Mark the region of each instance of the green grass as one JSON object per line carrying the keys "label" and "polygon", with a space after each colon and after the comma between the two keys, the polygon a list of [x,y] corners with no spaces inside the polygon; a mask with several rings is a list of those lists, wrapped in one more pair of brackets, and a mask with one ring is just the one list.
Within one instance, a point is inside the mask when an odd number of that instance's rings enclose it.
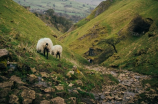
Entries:
{"label": "green grass", "polygon": [[[85,69],[83,65],[89,65],[88,61],[84,58],[78,54],[70,50],[65,44],[60,42],[55,38],[52,35],[59,33],[60,36],[62,34],[55,29],[51,29],[50,27],[46,26],[44,22],[43,22],[33,14],[14,2],[10,0],[1,0],[0,3],[0,16],[1,14],[0,21],[0,49],[6,48],[9,52],[10,55],[9,60],[11,62],[18,62],[16,69],[11,73],[6,73],[9,68],[8,66],[6,70],[2,71],[1,72],[2,77],[4,75],[9,78],[13,75],[20,77],[25,83],[32,84],[26,80],[28,75],[34,73],[29,69],[34,68],[39,72],[42,72],[53,73],[52,77],[53,76],[57,78],[58,84],[62,84],[64,87],[66,94],[63,98],[68,99],[66,98],[71,97],[71,95],[68,91],[68,85],[71,81],[73,84],[75,80],[82,80],[83,84],[83,86],[78,85],[74,85],[74,87],[72,88],[80,87],[85,90],[85,92],[84,93],[81,92],[80,91],[80,95],[76,95],[79,102],[81,97],[85,96],[84,94],[85,93],[86,95],[87,96],[92,97],[88,92],[92,90],[94,88],[101,89],[104,79],[109,80],[111,80],[108,76],[104,75],[104,76],[99,73],[92,74],[88,74],[89,70]],[[53,45],[58,44],[62,45],[63,49],[62,57],[60,60],[55,58],[51,55],[50,54],[48,59],[41,54],[36,52],[36,47],[37,41],[41,38],[45,38],[43,37],[47,37],[51,39],[53,43]],[[77,66],[79,71],[83,73],[83,75],[80,73],[75,72],[74,79],[68,79],[66,75],[69,71],[72,71],[74,65],[76,65]],[[0,59],[0,63],[7,65],[7,60],[5,57],[4,59]],[[49,77],[43,80],[54,83],[55,82],[51,77]],[[42,91],[38,89],[34,90],[38,92],[42,92]],[[54,97],[59,92],[55,92],[53,96]],[[38,72],[36,76],[41,76]],[[57,85],[52,85],[53,89]],[[110,83],[104,83],[108,85]],[[97,79],[97,81],[95,80],[93,79]]]}
{"label": "green grass", "polygon": [[[105,60],[104,58],[105,61],[100,61],[98,62],[102,62],[102,65],[110,67],[111,66],[116,66],[119,68],[123,68],[135,71],[140,73],[152,75],[158,75],[157,67],[158,67],[156,63],[158,62],[157,57],[157,48],[158,20],[158,12],[156,12],[158,9],[157,4],[158,6],[158,1],[154,0],[139,0],[135,1],[127,0],[115,0],[108,9],[98,16],[94,18],[95,12],[97,11],[98,7],[92,12],[89,16],[75,24],[78,28],[71,32],[67,33],[60,37],[66,37],[62,39],[62,42],[75,52],[85,57],[85,53],[88,52],[89,48],[92,47],[95,49],[99,48],[104,51],[99,53],[97,55],[93,56],[94,60],[99,60],[100,57],[101,59],[100,60],[103,60],[104,56],[101,55],[105,55]],[[149,18],[153,19],[154,22],[151,27],[149,31],[149,32],[144,35],[140,37],[134,37],[130,36],[124,32],[127,29],[128,25],[133,18],[138,14],[144,18]],[[103,39],[105,39],[113,37],[117,38],[118,36],[117,32],[118,33],[122,28],[123,30],[125,38],[118,44],[116,46],[118,53],[113,55],[113,56],[108,59],[106,58],[106,54],[104,54],[105,50],[109,50],[109,45],[105,44],[99,44],[97,43]],[[137,56],[134,55],[138,53],[143,50],[147,53]],[[149,33],[154,34],[155,34],[155,36],[150,38],[148,36]],[[114,56],[119,56],[119,59],[115,59],[117,58]],[[88,22],[87,19],[91,19]],[[95,36],[92,35],[95,34]],[[86,35],[89,34],[91,35]]]}

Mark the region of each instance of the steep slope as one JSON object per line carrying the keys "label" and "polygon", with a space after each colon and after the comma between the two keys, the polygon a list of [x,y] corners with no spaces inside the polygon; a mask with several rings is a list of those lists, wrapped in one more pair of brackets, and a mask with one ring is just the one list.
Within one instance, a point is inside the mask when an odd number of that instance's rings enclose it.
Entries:
{"label": "steep slope", "polygon": [[[79,22],[79,24],[78,28],[73,31],[67,33],[63,35],[60,39],[65,44],[70,47],[73,51],[87,58],[89,58],[93,59],[95,63],[100,63],[104,62],[103,65],[114,67],[120,67],[120,65],[124,63],[126,68],[130,67],[131,68],[136,67],[138,68],[137,64],[136,66],[132,64],[138,57],[133,56],[129,56],[128,52],[129,52],[134,55],[133,51],[134,52],[132,48],[131,47],[134,47],[134,50],[139,52],[140,47],[137,47],[138,43],[142,48],[145,47],[149,47],[146,49],[151,49],[151,46],[156,47],[156,44],[157,40],[152,40],[157,37],[158,16],[157,9],[158,1],[154,0],[150,0],[146,1],[142,0],[133,1],[129,0],[108,0],[105,4],[105,6],[109,4],[110,2],[110,6],[102,13],[96,17],[94,18],[96,12],[92,12],[92,14],[86,18],[92,17],[89,21],[85,22],[86,19]],[[152,60],[157,63],[157,59],[152,58],[157,56],[157,53],[153,49],[153,54],[152,56],[148,55],[143,56],[149,58],[147,59]],[[154,70],[157,67],[155,63],[153,66],[149,64],[147,60],[145,64],[139,64],[139,66],[144,66],[143,68],[148,66],[148,65],[153,67]],[[88,55],[90,55],[89,48],[93,51],[91,56]],[[94,11],[100,10],[98,6]],[[140,61],[145,60],[143,59],[145,58],[141,57]],[[153,69],[149,67],[145,70],[148,70]],[[129,47],[125,52],[124,48],[127,49],[125,48]],[[117,51],[114,51],[114,47],[115,47]],[[145,71],[144,73],[148,73],[149,72]],[[148,42],[145,45],[144,42]],[[116,57],[114,58],[112,60],[112,57]],[[151,37],[149,36],[153,36],[153,38]],[[130,59],[130,61],[126,60]],[[110,58],[108,57],[113,56]],[[109,59],[106,61],[104,60]],[[152,41],[147,41],[150,40]],[[136,45],[131,45],[134,44]],[[150,50],[145,50],[148,51]]]}
{"label": "steep slope", "polygon": [[[88,61],[79,55],[70,51],[64,44],[60,43],[57,39],[52,36],[56,33],[47,26],[37,17],[16,3],[11,0],[1,0],[0,3],[0,51],[5,48],[9,51],[9,55],[6,57],[0,57],[0,103],[31,103],[40,104],[42,100],[48,100],[45,102],[50,102],[51,99],[56,97],[62,99],[63,102],[64,98],[66,103],[70,103],[71,101],[70,97],[76,97],[76,102],[81,102],[82,98],[93,98],[92,94],[87,93],[95,88],[96,89],[101,89],[101,84],[108,84],[112,82],[110,81],[111,75],[103,75],[99,73],[95,73],[94,71],[90,71],[83,68],[82,64],[89,65]],[[51,39],[54,45],[57,44],[61,44],[63,47],[63,51],[62,58],[59,60],[50,55],[48,59],[41,54],[37,53],[35,48],[38,40],[43,37],[47,37]],[[111,82],[103,82],[105,78],[106,79]],[[76,90],[78,92],[77,94],[72,90]],[[98,80],[96,82],[94,78]],[[72,66],[76,65],[76,67]]]}

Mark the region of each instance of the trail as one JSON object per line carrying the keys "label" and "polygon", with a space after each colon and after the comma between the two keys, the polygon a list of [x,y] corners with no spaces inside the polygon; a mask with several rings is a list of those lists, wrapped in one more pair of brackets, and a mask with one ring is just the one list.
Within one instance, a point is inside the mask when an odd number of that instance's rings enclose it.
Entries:
{"label": "trail", "polygon": [[[122,104],[133,103],[138,100],[138,95],[144,92],[145,92],[145,88],[142,85],[142,80],[146,79],[150,79],[150,77],[146,75],[142,75],[138,73],[130,71],[125,70],[121,70],[109,68],[104,67],[100,66],[86,66],[86,68],[90,70],[94,70],[102,73],[103,74],[110,74],[114,76],[114,77],[118,79],[119,83],[120,84],[116,85],[102,86],[102,90],[101,92],[93,93],[95,97],[95,101],[96,99],[99,104]],[[147,87],[149,87],[148,85]]]}

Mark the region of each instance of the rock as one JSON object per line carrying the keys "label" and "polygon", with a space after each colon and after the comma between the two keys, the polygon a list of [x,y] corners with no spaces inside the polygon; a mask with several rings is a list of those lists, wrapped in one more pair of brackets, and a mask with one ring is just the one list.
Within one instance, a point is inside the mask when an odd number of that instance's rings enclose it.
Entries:
{"label": "rock", "polygon": [[43,100],[39,103],[42,104],[50,104],[50,101],[46,100]]}
{"label": "rock", "polygon": [[32,104],[32,99],[24,99],[23,102],[23,104]]}
{"label": "rock", "polygon": [[38,71],[34,68],[31,68],[31,71],[34,73]]}
{"label": "rock", "polygon": [[71,100],[71,104],[76,104],[76,97],[70,97],[69,99]]}
{"label": "rock", "polygon": [[0,57],[7,56],[9,54],[8,50],[4,49],[0,49]]}
{"label": "rock", "polygon": [[13,81],[8,81],[10,82],[6,82],[0,83],[0,88],[10,87],[13,86]]}
{"label": "rock", "polygon": [[24,100],[25,104],[27,104],[27,102],[33,103],[32,102],[32,100],[35,99],[35,91],[33,90],[28,90],[24,89],[21,94],[21,96]]}
{"label": "rock", "polygon": [[14,76],[11,76],[10,80],[13,81],[14,81],[20,84],[24,84],[24,82],[22,82],[20,77],[17,77],[16,75],[12,75]]}
{"label": "rock", "polygon": [[49,77],[49,74],[45,72],[40,72],[41,76],[47,78]]}
{"label": "rock", "polygon": [[107,96],[109,96],[110,92],[105,92],[103,93]]}
{"label": "rock", "polygon": [[152,87],[151,86],[148,82],[145,86],[145,89]]}
{"label": "rock", "polygon": [[73,90],[72,92],[78,94],[79,92],[77,90]]}
{"label": "rock", "polygon": [[106,99],[109,100],[113,100],[114,98],[115,97],[107,96],[106,95]]}
{"label": "rock", "polygon": [[0,76],[1,81],[7,81],[9,79],[4,76]]}
{"label": "rock", "polygon": [[56,97],[56,98],[51,99],[52,103],[55,104],[65,104],[65,103],[64,99],[60,97]]}
{"label": "rock", "polygon": [[29,75],[28,78],[29,82],[34,82],[35,80],[36,78],[37,80],[37,76],[33,74]]}
{"label": "rock", "polygon": [[83,82],[81,80],[77,80],[75,81],[77,85],[82,86],[83,86]]}
{"label": "rock", "polygon": [[11,90],[11,88],[3,88],[3,90],[0,90],[0,98],[6,97]]}
{"label": "rock", "polygon": [[74,71],[70,71],[65,75],[69,78],[73,77],[71,76],[74,75]]}
{"label": "rock", "polygon": [[59,91],[64,90],[64,87],[62,86],[55,86],[55,88]]}
{"label": "rock", "polygon": [[29,88],[25,86],[18,86],[19,91],[20,90],[25,90],[23,89],[29,90]]}
{"label": "rock", "polygon": [[71,87],[75,84],[70,83],[68,86]]}
{"label": "rock", "polygon": [[14,104],[19,104],[18,100],[20,99],[15,95],[12,94],[8,97],[10,97],[9,102],[9,103]]}
{"label": "rock", "polygon": [[55,89],[53,88],[49,87],[45,89],[44,88],[44,92],[48,93],[53,92],[55,92]]}

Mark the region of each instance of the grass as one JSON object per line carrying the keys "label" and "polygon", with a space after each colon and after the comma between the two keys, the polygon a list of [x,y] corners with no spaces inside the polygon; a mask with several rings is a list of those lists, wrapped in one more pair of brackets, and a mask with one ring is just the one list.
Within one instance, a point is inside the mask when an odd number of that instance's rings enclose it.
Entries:
{"label": "grass", "polygon": [[[60,42],[55,38],[52,35],[56,34],[56,30],[52,29],[47,26],[38,18],[33,14],[14,2],[10,0],[1,0],[0,3],[0,15],[1,13],[0,22],[0,47],[1,49],[6,48],[9,52],[9,61],[12,62],[18,62],[17,66],[13,72],[11,73],[7,73],[8,69],[9,71],[9,67],[5,69],[7,70],[1,71],[1,73],[2,77],[4,75],[9,78],[13,75],[15,75],[21,78],[23,82],[30,84],[33,84],[29,82],[28,83],[27,78],[28,74],[33,74],[33,73],[30,68],[34,68],[39,72],[53,73],[52,77],[49,77],[45,79],[44,80],[48,82],[55,83],[56,83],[52,78],[53,76],[57,78],[57,84],[55,85],[51,84],[54,89],[56,85],[62,84],[64,87],[66,94],[66,95],[62,97],[66,99],[69,97],[71,97],[71,95],[68,91],[68,85],[71,81],[73,84],[75,80],[80,80],[83,82],[83,86],[77,85],[73,87],[80,87],[85,90],[85,92],[78,95],[78,100],[79,102],[82,96],[83,98],[84,93],[88,94],[86,96],[92,97],[91,96],[88,92],[95,88],[100,89],[101,89],[104,79],[111,80],[108,76],[102,76],[101,74],[97,73],[93,75],[86,73],[89,71],[86,69],[84,69],[84,65],[89,65],[88,61],[84,58],[78,54],[70,50],[65,44]],[[45,38],[43,37],[47,37],[51,39],[54,45],[58,44],[62,45],[63,49],[63,52],[62,57],[60,60],[55,58],[51,55],[50,54],[48,59],[41,54],[36,52],[36,47],[37,41],[41,38]],[[80,73],[76,72],[75,71],[74,79],[67,79],[66,74],[70,71],[72,71],[74,65],[76,65],[77,66]],[[7,61],[6,57],[5,59],[0,59],[0,63],[5,64],[6,66]],[[35,74],[37,77],[41,76],[40,73]],[[42,93],[42,91],[38,89],[34,90]],[[57,96],[58,92],[55,92],[54,96],[55,95]],[[93,80],[97,78],[97,81]],[[106,83],[104,84],[108,84],[110,83]],[[81,74],[82,71],[83,75]],[[60,36],[60,31],[59,34]],[[68,95],[70,96],[65,96]]]}

